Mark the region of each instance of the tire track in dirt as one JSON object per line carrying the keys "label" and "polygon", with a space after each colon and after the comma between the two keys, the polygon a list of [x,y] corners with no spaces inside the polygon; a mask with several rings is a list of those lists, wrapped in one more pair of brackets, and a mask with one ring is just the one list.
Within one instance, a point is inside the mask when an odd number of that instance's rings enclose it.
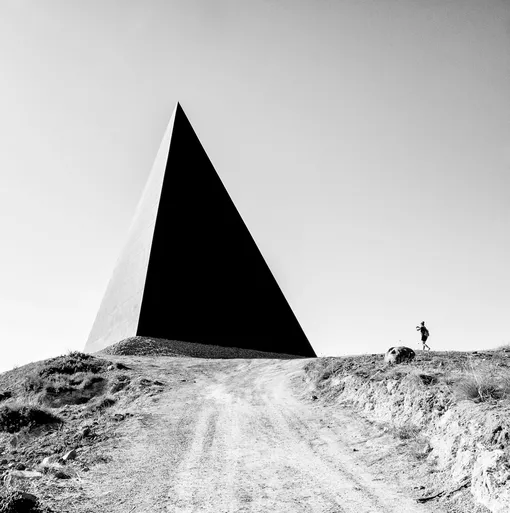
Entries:
{"label": "tire track in dirt", "polygon": [[348,444],[338,441],[338,435],[321,426],[318,410],[296,398],[289,383],[300,371],[304,363],[300,361],[246,360],[191,360],[180,358],[152,370],[160,377],[167,375],[187,376],[187,383],[168,387],[157,402],[139,413],[145,421],[126,423],[124,447],[115,453],[113,463],[95,471],[96,497],[94,510],[115,513],[308,513],[424,513],[430,510],[409,500],[372,474],[362,462],[354,456]]}
{"label": "tire track in dirt", "polygon": [[[270,391],[264,398],[267,407],[273,409],[275,416],[280,417],[287,426],[288,430],[307,445],[314,458],[318,459],[325,475],[329,475],[334,480],[336,474],[345,485],[349,484],[348,503],[348,511],[391,513],[398,511],[405,505],[407,512],[422,511],[414,502],[397,494],[388,483],[376,480],[363,469],[352,455],[352,451],[339,438],[335,438],[328,429],[324,429],[311,414],[311,410],[292,398],[293,394],[286,381],[280,379],[272,383],[273,387],[266,389]],[[285,403],[278,399],[279,396],[287,398]]]}
{"label": "tire track in dirt", "polygon": [[[267,414],[270,410],[264,398],[267,394],[264,383],[253,379],[253,372],[258,372],[255,362],[250,373],[237,374],[230,384],[228,392],[238,394],[245,403],[245,410],[243,430],[245,440],[251,440],[256,450],[250,459],[249,449],[243,456],[244,466],[250,464],[250,471],[261,478],[256,481],[262,485],[252,491],[251,511],[268,511],[278,507],[278,511],[300,512],[309,513],[331,511],[342,513],[343,509],[332,493],[318,482],[314,472],[300,464],[300,460],[303,455],[301,448],[293,447],[296,441],[280,422],[275,422],[276,416]],[[246,468],[238,468],[240,476],[246,473]]]}

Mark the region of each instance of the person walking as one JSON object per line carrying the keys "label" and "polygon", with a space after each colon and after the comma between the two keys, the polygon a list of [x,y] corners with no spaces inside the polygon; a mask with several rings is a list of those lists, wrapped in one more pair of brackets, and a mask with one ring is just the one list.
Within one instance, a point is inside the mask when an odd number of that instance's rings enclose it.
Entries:
{"label": "person walking", "polygon": [[428,329],[425,326],[424,320],[420,325],[416,327],[416,330],[421,332],[421,339],[423,346],[423,350],[424,350],[428,349],[430,352],[430,348],[426,343],[428,338],[430,334]]}

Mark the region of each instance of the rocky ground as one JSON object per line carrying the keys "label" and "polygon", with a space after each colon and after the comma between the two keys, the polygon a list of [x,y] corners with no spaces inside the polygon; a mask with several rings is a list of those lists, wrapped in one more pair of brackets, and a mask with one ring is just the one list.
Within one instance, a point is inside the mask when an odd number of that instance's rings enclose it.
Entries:
{"label": "rocky ground", "polygon": [[473,511],[472,499],[481,511],[510,512],[510,348],[496,350],[465,353],[453,352],[419,352],[415,360],[409,364],[385,365],[381,355],[372,355],[338,358],[321,358],[309,362],[305,368],[311,396],[326,408],[347,406],[402,442],[400,448],[415,460],[415,472],[425,490],[424,494],[445,510]]}
{"label": "rocky ground", "polygon": [[298,357],[291,355],[287,355],[280,353],[275,353],[232,347],[226,347],[207,344],[194,343],[145,337],[131,337],[106,348],[98,353],[102,355],[157,356],[189,357],[198,358],[231,359],[241,358],[246,359],[253,359],[258,358],[269,359],[293,359]]}
{"label": "rocky ground", "polygon": [[[229,511],[263,511],[309,507],[318,512],[338,504],[338,511],[397,511],[384,504],[421,504],[425,511],[456,513],[510,511],[510,420],[509,350],[466,353],[419,353],[411,364],[385,365],[382,355],[296,360],[253,360],[241,350],[231,350],[246,360],[186,359],[192,350],[206,357],[205,349],[153,339],[129,340],[96,356],[74,353],[0,373],[0,513],[88,513],[94,511],[120,511],[142,511],[147,498],[137,488],[150,486],[161,508],[187,503],[191,511],[214,511],[214,498]],[[223,480],[229,478],[228,497],[222,495]],[[308,489],[303,507],[294,501]],[[193,466],[195,462],[208,462],[208,469]],[[186,483],[196,472],[199,483]],[[168,431],[168,440],[158,434]]]}
{"label": "rocky ground", "polygon": [[31,364],[0,374],[0,475],[2,480],[0,488],[0,513],[24,512],[31,513],[58,511],[68,510],[68,506],[86,500],[81,489],[82,478],[95,466],[107,463],[112,457],[102,449],[106,440],[114,439],[119,426],[135,413],[126,410],[128,405],[134,410],[161,392],[166,383],[150,380],[122,364],[80,353],[71,353],[61,357]]}

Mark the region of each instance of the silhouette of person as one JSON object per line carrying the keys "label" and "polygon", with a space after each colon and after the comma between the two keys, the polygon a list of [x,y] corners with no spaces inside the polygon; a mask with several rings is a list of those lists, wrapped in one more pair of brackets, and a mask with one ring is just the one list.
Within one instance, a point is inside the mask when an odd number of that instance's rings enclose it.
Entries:
{"label": "silhouette of person", "polygon": [[430,348],[427,344],[426,342],[430,334],[428,329],[425,326],[424,320],[422,323],[421,321],[421,325],[416,327],[416,330],[421,332],[421,339],[423,346],[423,350],[427,349],[430,350]]}

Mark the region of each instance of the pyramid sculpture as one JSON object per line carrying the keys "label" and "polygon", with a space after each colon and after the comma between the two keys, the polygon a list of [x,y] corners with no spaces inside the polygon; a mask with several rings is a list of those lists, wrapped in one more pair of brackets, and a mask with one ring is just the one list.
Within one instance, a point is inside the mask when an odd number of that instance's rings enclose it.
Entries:
{"label": "pyramid sculpture", "polygon": [[89,352],[95,352],[128,337],[143,336],[312,357],[315,353],[230,197],[200,143],[182,108],[177,104],[159,150],[150,176],[136,211],[126,244],[116,264],[85,348]]}

